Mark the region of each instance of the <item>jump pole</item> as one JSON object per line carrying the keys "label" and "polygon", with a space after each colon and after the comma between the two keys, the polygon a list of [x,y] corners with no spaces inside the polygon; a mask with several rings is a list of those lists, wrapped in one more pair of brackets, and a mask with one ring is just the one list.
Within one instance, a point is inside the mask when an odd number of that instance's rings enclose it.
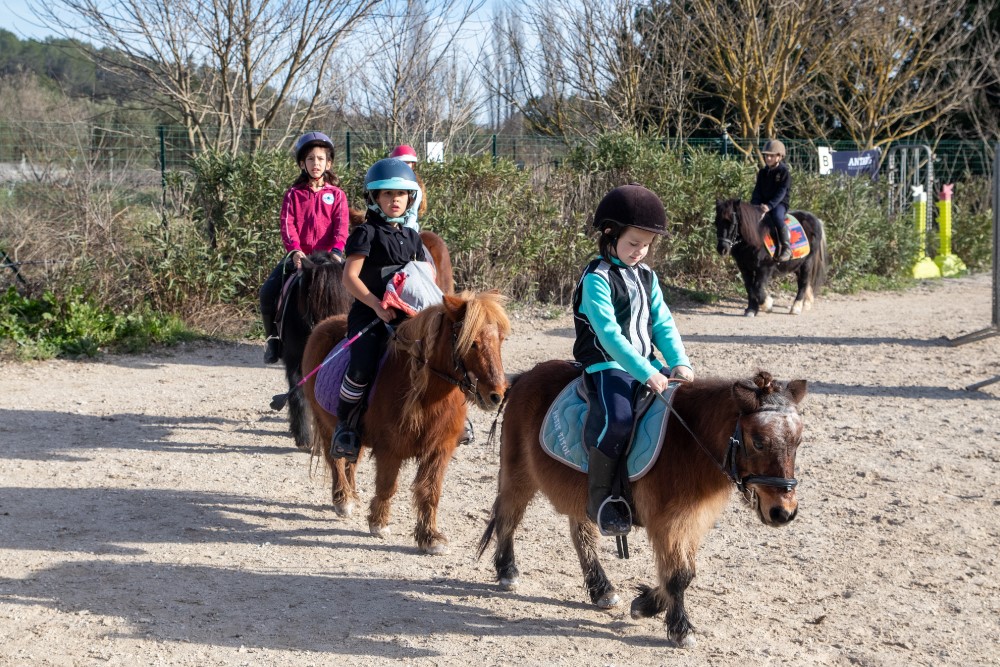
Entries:
{"label": "jump pole", "polygon": [[[952,347],[989,338],[1000,334],[1000,142],[996,142],[995,147],[995,155],[993,165],[992,207],[993,219],[992,278],[992,321],[989,327],[952,339],[948,339],[948,344]],[[1000,382],[1000,375],[995,377],[966,386],[965,390],[974,391],[994,383]]]}

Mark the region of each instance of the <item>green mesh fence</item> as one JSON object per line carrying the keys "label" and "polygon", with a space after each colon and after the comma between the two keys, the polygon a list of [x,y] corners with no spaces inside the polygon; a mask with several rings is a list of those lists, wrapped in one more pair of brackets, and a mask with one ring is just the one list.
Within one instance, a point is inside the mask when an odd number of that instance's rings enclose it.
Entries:
{"label": "green mesh fence", "polygon": [[[83,123],[48,123],[25,121],[0,123],[0,182],[39,180],[86,169],[137,184],[160,186],[166,172],[186,170],[195,154],[215,138],[194,139],[180,126],[108,126]],[[567,140],[549,137],[469,132],[442,142],[443,154],[487,155],[508,159],[525,168],[558,164],[578,139]],[[963,141],[943,141],[931,146],[935,158],[934,171],[938,182],[956,181],[967,175],[990,175],[994,149],[985,142]],[[394,136],[383,132],[338,130],[327,133],[335,143],[338,163],[351,164],[363,154],[386,151],[400,143],[410,143],[424,158],[428,145],[436,140],[426,132],[410,136]],[[741,159],[753,140],[718,138],[650,139],[667,149],[704,150]],[[852,142],[828,142],[782,138],[788,150],[787,161],[798,171],[818,170],[817,146],[823,145],[839,151],[858,150]],[[249,150],[255,144],[265,148],[288,148],[295,139],[284,132],[267,131],[254,135],[247,133],[240,140],[241,150]]]}

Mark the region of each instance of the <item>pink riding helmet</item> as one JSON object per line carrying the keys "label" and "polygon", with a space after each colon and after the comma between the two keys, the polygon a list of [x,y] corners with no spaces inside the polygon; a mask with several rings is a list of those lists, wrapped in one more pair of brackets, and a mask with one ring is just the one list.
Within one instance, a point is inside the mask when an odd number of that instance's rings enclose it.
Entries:
{"label": "pink riding helmet", "polygon": [[416,163],[418,159],[416,152],[413,147],[404,144],[398,146],[392,151],[388,157],[398,159],[408,163]]}

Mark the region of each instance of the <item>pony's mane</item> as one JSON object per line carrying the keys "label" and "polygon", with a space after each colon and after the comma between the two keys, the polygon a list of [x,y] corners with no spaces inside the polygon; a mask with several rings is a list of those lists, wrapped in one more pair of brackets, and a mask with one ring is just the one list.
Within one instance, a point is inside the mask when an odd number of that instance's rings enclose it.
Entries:
{"label": "pony's mane", "polygon": [[465,310],[454,353],[460,358],[466,355],[484,327],[488,325],[496,325],[504,336],[510,333],[509,319],[503,307],[504,298],[496,292],[475,293],[466,291],[454,296],[446,296],[444,303],[426,308],[399,326],[392,343],[394,349],[404,352],[408,356],[409,374],[412,390],[408,393],[402,409],[412,428],[418,429],[423,421],[422,399],[427,387],[431,372],[428,361],[439,345],[448,344],[447,334],[460,309],[464,306]]}
{"label": "pony's mane", "polygon": [[299,308],[302,313],[308,313],[315,323],[331,316],[345,313],[350,305],[350,296],[342,282],[343,264],[333,258],[331,253],[315,252],[308,257],[312,266],[304,265],[303,278],[299,291]]}
{"label": "pony's mane", "polygon": [[726,202],[730,215],[738,215],[740,234],[746,243],[755,248],[763,247],[763,230],[761,218],[761,210],[759,206],[740,199],[733,199]]}

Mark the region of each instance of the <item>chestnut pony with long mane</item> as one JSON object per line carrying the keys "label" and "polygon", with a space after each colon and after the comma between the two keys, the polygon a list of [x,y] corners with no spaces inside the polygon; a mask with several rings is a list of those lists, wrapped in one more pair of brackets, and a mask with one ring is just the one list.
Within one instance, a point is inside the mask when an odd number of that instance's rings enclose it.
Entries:
{"label": "chestnut pony with long mane", "polygon": [[[807,391],[804,379],[781,384],[762,370],[749,380],[700,379],[677,388],[659,458],[646,475],[632,482],[636,524],[645,527],[657,567],[658,580],[655,586],[642,586],[630,609],[633,618],[654,616],[664,611],[668,638],[682,647],[694,644],[693,629],[684,606],[684,593],[695,575],[695,555],[704,536],[720,516],[735,484],[766,526],[782,526],[793,520],[797,512],[794,472],[795,455],[804,428],[796,407]],[[545,361],[512,381],[505,400],[498,491],[490,521],[479,544],[480,557],[495,535],[496,545],[493,560],[500,586],[513,591],[519,580],[512,540],[530,502],[540,490],[550,501],[556,511],[569,517],[570,532],[592,602],[605,609],[618,605],[619,597],[597,558],[598,529],[586,515],[587,476],[553,458],[539,445],[539,434],[545,414],[561,390],[580,373],[579,367],[564,361]]]}
{"label": "chestnut pony with long mane", "polygon": [[[505,395],[506,383],[500,348],[511,327],[499,294],[465,292],[455,296],[445,296],[443,303],[425,309],[399,326],[389,344],[388,354],[370,392],[367,410],[362,421],[362,453],[370,449],[376,468],[375,494],[368,513],[369,530],[375,537],[387,536],[390,508],[402,462],[408,459],[418,459],[412,493],[418,516],[414,534],[419,549],[426,553],[444,553],[448,541],[437,527],[437,512],[444,476],[465,424],[468,400],[489,411],[497,408]],[[332,473],[332,500],[337,513],[349,517],[358,498],[356,488],[356,465],[330,456],[329,449],[337,418],[323,409],[315,397],[315,377],[304,385],[313,416],[312,454],[324,457]],[[307,341],[304,366],[313,367],[321,363],[346,333],[346,317],[340,316],[320,322]]]}
{"label": "chestnut pony with long mane", "polygon": [[[312,370],[313,366],[303,366],[303,354],[307,339],[315,323],[332,316],[347,313],[354,299],[342,284],[343,264],[333,259],[331,253],[317,252],[304,259],[299,277],[290,284],[285,300],[288,306],[282,309],[281,319],[282,358],[285,368],[288,385],[289,428],[297,447],[306,451],[311,450],[310,420],[308,405],[296,388],[304,374]],[[432,258],[436,273],[435,281],[444,294],[454,294],[453,270],[448,249],[442,238],[427,230],[420,232],[421,240]],[[351,216],[352,222],[357,212],[352,209]]]}
{"label": "chestnut pony with long mane", "polygon": [[809,211],[789,211],[800,222],[810,245],[810,252],[802,258],[775,263],[764,243],[763,211],[759,206],[737,199],[717,200],[715,219],[718,253],[723,256],[731,254],[739,269],[748,295],[748,304],[744,316],[755,316],[761,308],[766,312],[772,311],[773,299],[766,288],[776,274],[795,273],[797,281],[797,293],[789,312],[797,315],[811,308],[815,295],[823,284],[828,260],[823,222]]}

